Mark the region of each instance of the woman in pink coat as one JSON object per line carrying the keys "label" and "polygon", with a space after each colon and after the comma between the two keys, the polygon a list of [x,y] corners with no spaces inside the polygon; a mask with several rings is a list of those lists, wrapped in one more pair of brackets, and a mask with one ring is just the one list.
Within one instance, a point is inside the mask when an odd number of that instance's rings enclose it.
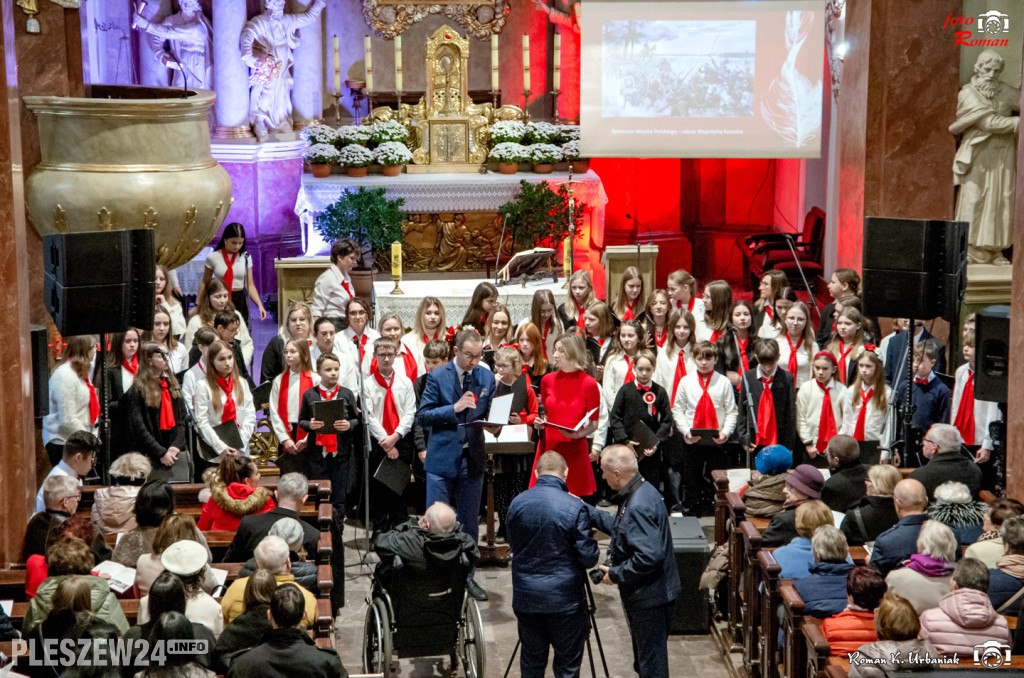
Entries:
{"label": "woman in pink coat", "polygon": [[992,640],[1011,646],[1012,642],[1007,620],[993,608],[988,596],[989,572],[984,563],[974,558],[964,558],[955,567],[950,591],[941,598],[937,607],[924,611],[920,616],[921,628],[919,638],[930,641],[942,654],[951,655],[956,652],[961,656],[972,657],[976,646]]}

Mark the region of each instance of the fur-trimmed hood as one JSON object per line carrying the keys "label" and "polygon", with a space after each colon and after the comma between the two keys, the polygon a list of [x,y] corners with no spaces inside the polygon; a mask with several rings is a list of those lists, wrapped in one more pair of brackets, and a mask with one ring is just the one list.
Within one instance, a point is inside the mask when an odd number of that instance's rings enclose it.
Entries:
{"label": "fur-trimmed hood", "polygon": [[953,502],[938,500],[926,509],[926,515],[930,518],[938,521],[954,529],[981,524],[988,510],[987,504],[980,502]]}
{"label": "fur-trimmed hood", "polygon": [[271,497],[270,489],[262,486],[255,487],[242,483],[232,483],[226,486],[219,481],[211,486],[211,498],[219,506],[226,511],[236,515],[243,516],[258,512],[267,502]]}

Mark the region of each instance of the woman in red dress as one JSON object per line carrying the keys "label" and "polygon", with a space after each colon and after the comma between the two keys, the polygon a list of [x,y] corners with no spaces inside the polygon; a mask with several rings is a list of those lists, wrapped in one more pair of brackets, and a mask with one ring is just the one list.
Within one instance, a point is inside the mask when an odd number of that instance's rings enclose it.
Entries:
{"label": "woman in red dress", "polygon": [[[555,343],[552,359],[556,371],[543,376],[541,384],[541,412],[545,415],[534,420],[534,427],[542,434],[536,457],[551,449],[564,456],[569,468],[567,482],[569,492],[580,497],[594,494],[596,486],[590,460],[587,439],[597,428],[600,402],[600,388],[596,380],[584,371],[587,359],[587,351],[582,339],[576,335],[566,332]],[[549,421],[560,426],[573,427],[591,410],[590,422],[578,431],[571,431],[547,425]],[[535,474],[531,473],[531,488],[535,483]]]}

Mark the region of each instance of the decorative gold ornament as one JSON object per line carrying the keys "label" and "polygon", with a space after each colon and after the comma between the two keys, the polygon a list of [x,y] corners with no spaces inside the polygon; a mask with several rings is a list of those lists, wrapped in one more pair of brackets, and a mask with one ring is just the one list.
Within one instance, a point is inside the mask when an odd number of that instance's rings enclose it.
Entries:
{"label": "decorative gold ornament", "polygon": [[378,37],[390,40],[406,31],[412,26],[431,14],[443,14],[466,28],[471,36],[482,40],[501,32],[507,20],[507,15],[511,11],[510,0],[448,0],[448,2],[438,2],[434,0],[362,0],[363,15],[366,23]]}
{"label": "decorative gold ornament", "polygon": [[154,229],[157,227],[158,223],[157,219],[158,215],[156,211],[151,207],[144,213],[144,223],[143,227],[147,229]]}
{"label": "decorative gold ornament", "polygon": [[54,228],[59,233],[67,233],[68,231],[67,217],[65,212],[61,205],[57,204],[54,209]]}
{"label": "decorative gold ornament", "polygon": [[113,229],[112,218],[111,212],[104,206],[97,212],[98,224],[98,230],[103,231],[108,231]]}
{"label": "decorative gold ornament", "polygon": [[26,32],[30,34],[38,34],[42,31],[39,22],[36,16],[39,12],[37,4],[37,0],[17,0],[16,4],[21,8],[28,17],[26,25]]}

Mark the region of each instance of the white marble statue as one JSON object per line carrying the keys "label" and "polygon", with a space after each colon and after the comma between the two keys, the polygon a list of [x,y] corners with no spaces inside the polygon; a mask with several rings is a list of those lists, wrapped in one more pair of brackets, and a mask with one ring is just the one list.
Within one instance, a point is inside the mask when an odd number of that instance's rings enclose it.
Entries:
{"label": "white marble statue", "polygon": [[154,57],[170,70],[173,75],[171,86],[182,87],[187,83],[188,88],[212,89],[212,64],[211,60],[212,34],[212,25],[203,13],[198,0],[179,0],[180,11],[159,22],[151,22],[141,15],[146,3],[141,3],[134,12],[132,27],[148,34],[147,40],[154,53]]}
{"label": "white marble statue", "polygon": [[257,137],[261,140],[271,132],[285,132],[292,130],[292,104],[291,100],[293,51],[299,43],[298,29],[315,22],[326,4],[326,0],[315,0],[304,13],[292,14],[284,12],[284,0],[266,0],[266,11],[254,17],[246,23],[242,31],[240,44],[242,59],[251,69],[249,120]]}
{"label": "white marble statue", "polygon": [[1020,91],[998,80],[1004,68],[1004,59],[994,50],[984,50],[977,58],[972,79],[959,91],[956,121],[948,128],[953,135],[963,135],[954,160],[954,184],[960,187],[955,213],[955,219],[969,222],[968,263],[1006,265],[1010,264],[1001,251],[1011,246],[1014,205],[1017,137],[1020,118],[1011,114],[1019,107]]}

